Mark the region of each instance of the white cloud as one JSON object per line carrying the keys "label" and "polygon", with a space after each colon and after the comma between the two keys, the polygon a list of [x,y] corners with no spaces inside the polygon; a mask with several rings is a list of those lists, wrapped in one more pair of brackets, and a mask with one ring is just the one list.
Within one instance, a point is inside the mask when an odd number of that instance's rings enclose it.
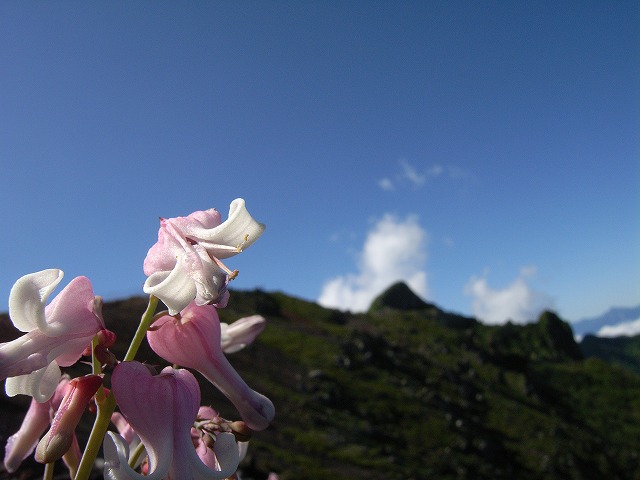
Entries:
{"label": "white cloud", "polygon": [[517,278],[509,285],[503,289],[499,290],[494,289],[489,286],[486,276],[480,277],[471,277],[465,288],[465,293],[473,298],[472,307],[475,316],[486,323],[491,324],[502,324],[510,320],[515,323],[524,323],[535,319],[545,309],[552,308],[553,302],[550,297],[542,293],[532,290],[526,281],[536,273],[535,267],[526,267],[521,269]]}
{"label": "white cloud", "polygon": [[396,189],[392,180],[388,178],[383,178],[378,181],[379,186],[382,190],[387,191],[392,191]]}
{"label": "white cloud", "polygon": [[[379,187],[385,191],[392,191],[396,190],[396,186],[411,185],[416,188],[420,188],[426,183],[429,178],[437,177],[445,173],[445,168],[440,165],[436,164],[423,171],[417,169],[405,159],[400,159],[398,162],[400,169],[392,178],[385,177],[377,181]],[[454,178],[452,173],[449,174]]]}
{"label": "white cloud", "polygon": [[438,176],[442,174],[444,170],[442,166],[436,164],[431,167],[427,170],[427,174],[430,176]]}
{"label": "white cloud", "polygon": [[596,335],[600,337],[634,336],[640,334],[640,319],[636,320],[622,323],[615,325],[608,325],[600,328]]}
{"label": "white cloud", "polygon": [[336,277],[326,282],[317,302],[326,307],[362,312],[368,309],[372,300],[393,283],[401,280],[406,282],[417,294],[425,298],[428,296],[427,275],[425,267],[427,257],[426,246],[428,239],[427,232],[419,225],[416,216],[410,216],[403,220],[398,219],[392,215],[387,214],[375,224],[368,234],[358,260],[358,272]]}
{"label": "white cloud", "polygon": [[426,179],[426,175],[418,173],[418,171],[407,161],[402,158],[399,162],[402,170],[401,178],[408,180],[412,184],[417,187],[421,186],[425,183]]}

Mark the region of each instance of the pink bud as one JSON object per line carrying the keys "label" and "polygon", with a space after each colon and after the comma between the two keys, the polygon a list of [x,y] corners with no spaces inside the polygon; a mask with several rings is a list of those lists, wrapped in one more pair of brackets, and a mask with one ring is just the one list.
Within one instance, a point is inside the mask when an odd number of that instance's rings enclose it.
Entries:
{"label": "pink bud", "polygon": [[106,329],[101,329],[97,334],[98,344],[108,348],[112,347],[116,343],[117,337],[115,333],[111,331]]}
{"label": "pink bud", "polygon": [[66,393],[52,421],[50,430],[40,441],[36,449],[35,458],[38,462],[49,463],[59,459],[67,452],[72,445],[75,433],[75,429],[91,399],[102,383],[102,377],[95,375],[86,376],[72,379],[66,387]]}

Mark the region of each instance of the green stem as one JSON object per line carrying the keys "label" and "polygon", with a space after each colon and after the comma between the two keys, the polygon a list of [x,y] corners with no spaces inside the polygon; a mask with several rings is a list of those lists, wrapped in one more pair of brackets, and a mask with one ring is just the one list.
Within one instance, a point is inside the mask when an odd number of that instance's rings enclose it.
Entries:
{"label": "green stem", "polygon": [[144,339],[153,319],[158,302],[158,298],[152,295],[150,297],[148,306],[141,319],[141,321],[123,361],[132,361],[134,358],[141,344]]}
{"label": "green stem", "polygon": [[102,402],[97,402],[97,415],[89,438],[76,473],[75,480],[88,480],[91,474],[95,460],[97,456],[110,423],[112,414],[115,409],[116,402],[112,391]]}
{"label": "green stem", "polygon": [[52,480],[53,478],[54,468],[55,462],[51,462],[46,464],[45,463],[45,467],[43,475],[43,480]]}
{"label": "green stem", "polygon": [[[100,395],[96,395],[97,413],[96,418],[76,474],[75,480],[88,480],[91,474],[95,460],[97,456],[111,421],[111,417],[116,407],[116,401],[112,389],[105,398],[102,388],[99,390]],[[125,356],[124,361],[129,361],[133,360],[140,346],[153,319],[158,300],[155,296],[151,295],[148,306],[142,317],[137,330]],[[92,345],[95,346],[95,339]]]}
{"label": "green stem", "polygon": [[[94,352],[98,344],[97,334],[92,340],[92,374],[96,375],[100,375],[102,372],[102,364],[98,361]],[[103,388],[99,388],[95,395],[96,403],[103,402],[106,396]],[[74,478],[73,474],[70,478]]]}
{"label": "green stem", "polygon": [[141,456],[145,451],[145,447],[143,443],[141,442],[140,442],[133,451],[130,455],[129,464],[130,467],[134,468],[136,463]]}

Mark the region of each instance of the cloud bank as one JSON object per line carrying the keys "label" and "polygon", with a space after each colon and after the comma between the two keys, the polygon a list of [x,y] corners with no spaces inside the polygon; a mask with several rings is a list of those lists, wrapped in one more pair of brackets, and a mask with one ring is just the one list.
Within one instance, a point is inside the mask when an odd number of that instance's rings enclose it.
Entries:
{"label": "cloud bank", "polygon": [[535,291],[528,285],[528,279],[534,275],[536,271],[535,267],[526,267],[521,270],[517,278],[505,288],[500,290],[491,288],[488,283],[486,276],[480,277],[471,277],[465,288],[465,293],[473,298],[472,307],[474,315],[480,320],[488,324],[503,324],[510,320],[515,323],[525,323],[536,319],[543,310],[552,308],[553,302],[552,298],[540,292]]}
{"label": "cloud bank", "polygon": [[640,334],[640,319],[636,320],[622,323],[615,325],[608,325],[600,328],[596,335],[600,337],[634,336]]}
{"label": "cloud bank", "polygon": [[403,220],[387,213],[368,233],[362,250],[358,255],[358,272],[335,277],[324,284],[317,303],[325,307],[359,312],[366,311],[374,298],[392,284],[401,280],[406,282],[416,293],[424,298],[428,297],[427,276],[425,268],[427,257],[426,247],[428,240],[427,232],[420,226],[415,216],[409,216]]}

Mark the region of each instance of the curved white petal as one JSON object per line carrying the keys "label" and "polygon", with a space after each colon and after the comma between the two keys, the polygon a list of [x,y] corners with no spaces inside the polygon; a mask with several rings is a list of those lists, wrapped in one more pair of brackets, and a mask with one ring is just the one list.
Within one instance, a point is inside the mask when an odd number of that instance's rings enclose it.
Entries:
{"label": "curved white petal", "polygon": [[50,399],[55,391],[61,377],[61,372],[56,362],[52,362],[47,366],[28,374],[7,378],[5,385],[6,394],[11,397],[20,394],[24,394],[32,396],[37,402],[41,403]]}
{"label": "curved white petal", "polygon": [[54,359],[47,358],[49,352],[57,342],[57,338],[46,337],[36,329],[9,342],[0,344],[0,380],[10,377],[25,375],[45,367]]}
{"label": "curved white petal", "polygon": [[193,281],[185,272],[181,265],[180,259],[175,268],[171,271],[156,272],[149,276],[145,282],[143,290],[146,294],[153,295],[162,300],[168,308],[171,315],[175,315],[188,305],[195,297],[196,293],[196,287]]}
{"label": "curved white petal", "polygon": [[254,220],[246,208],[244,200],[240,198],[233,201],[230,205],[229,216],[227,220],[220,225],[216,227],[208,229],[194,229],[190,233],[195,241],[207,249],[209,254],[220,259],[228,258],[237,254],[252,244],[261,236],[265,229],[265,225]]}
{"label": "curved white petal", "polygon": [[201,461],[196,452],[195,448],[191,448],[190,458],[193,478],[197,480],[203,480],[212,479],[210,480],[223,479],[229,477],[236,471],[239,463],[239,450],[233,434],[229,433],[221,433],[216,436],[215,444],[213,449],[217,459],[220,470],[212,470]]}
{"label": "curved white petal", "polygon": [[168,308],[171,315],[175,315],[185,308],[194,298],[197,304],[203,305],[221,301],[226,288],[228,275],[214,263],[203,248],[198,245],[190,246],[179,256],[176,265],[170,272],[164,271],[152,273],[147,279],[143,287],[145,293],[154,295],[162,300]]}
{"label": "curved white petal", "polygon": [[46,302],[49,296],[61,281],[64,275],[63,271],[56,269],[49,269],[25,275],[16,281],[10,292],[9,301],[9,311],[11,319],[16,328],[23,332],[28,332],[37,328],[41,329],[45,331],[48,329],[44,311]]}
{"label": "curved white petal", "polygon": [[105,462],[103,474],[105,479],[114,480],[158,480],[163,479],[169,469],[171,459],[171,455],[164,457],[149,475],[143,475],[135,471],[128,465],[129,451],[129,447],[124,439],[118,434],[114,432],[107,432],[103,444],[103,449]]}

